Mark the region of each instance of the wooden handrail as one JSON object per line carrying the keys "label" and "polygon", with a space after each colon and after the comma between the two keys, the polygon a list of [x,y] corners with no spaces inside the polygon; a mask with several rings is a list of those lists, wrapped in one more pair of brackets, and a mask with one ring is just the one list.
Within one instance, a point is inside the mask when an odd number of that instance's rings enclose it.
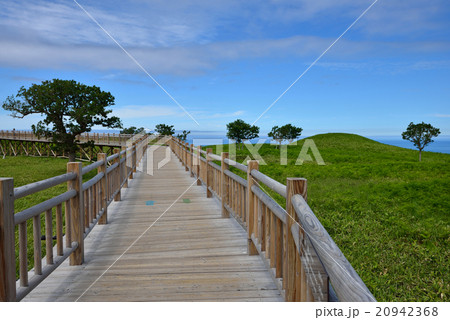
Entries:
{"label": "wooden handrail", "polygon": [[346,258],[314,214],[303,198],[299,195],[295,195],[292,199],[292,203],[303,228],[311,241],[325,268],[330,277],[331,282],[339,300],[351,302],[358,301],[376,301],[375,299]]}
{"label": "wooden handrail", "polygon": [[72,173],[68,173],[57,176],[26,185],[19,187],[14,189],[14,196],[15,200],[40,191],[44,190],[76,178],[76,174]]}
{"label": "wooden handrail", "polygon": [[[194,147],[189,147],[177,138],[172,137],[168,144],[183,165],[194,174],[199,182],[206,185],[207,197],[216,196],[222,203],[222,216],[227,218],[230,213],[248,232],[248,254],[261,254],[267,260],[267,265],[286,301],[329,301],[332,291],[335,291],[340,301],[375,301],[373,296],[320,224],[306,203],[307,196],[306,179],[288,177],[287,186],[260,172],[257,161],[253,160],[246,166],[228,158],[228,154],[215,155],[209,147],[205,152],[198,146],[196,154],[198,165],[193,171],[192,164],[185,154],[193,154]],[[282,207],[264,191],[261,183],[286,199],[286,210]],[[229,170],[230,165],[247,173],[247,179],[242,178]],[[321,250],[317,248],[321,241],[332,242],[334,246],[323,245]],[[221,161],[221,166],[215,164],[213,160]],[[206,153],[206,159],[200,156]],[[322,237],[326,233],[326,241]],[[330,288],[329,281],[334,288]]]}
{"label": "wooden handrail", "polygon": [[[98,144],[105,144],[119,146],[125,143],[128,139],[140,139],[143,134],[134,135],[132,134],[101,133],[100,133],[84,133],[76,137],[80,143],[84,143],[89,141],[93,141]],[[36,136],[33,132],[29,131],[19,130],[0,130],[0,139],[18,140],[31,141],[41,141],[46,142],[51,141],[51,138],[42,137]]]}

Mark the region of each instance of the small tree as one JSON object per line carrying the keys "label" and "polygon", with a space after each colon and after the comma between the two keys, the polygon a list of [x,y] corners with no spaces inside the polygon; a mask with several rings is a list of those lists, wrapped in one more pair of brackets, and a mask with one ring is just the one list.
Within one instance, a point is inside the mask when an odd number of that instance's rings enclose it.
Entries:
{"label": "small tree", "polygon": [[288,140],[289,143],[291,143],[300,136],[303,129],[299,127],[294,126],[290,124],[286,124],[280,128],[282,135],[284,139]]}
{"label": "small tree", "polygon": [[405,132],[402,133],[402,137],[404,140],[408,140],[412,142],[418,148],[419,152],[419,161],[421,161],[421,153],[425,146],[432,142],[433,142],[432,137],[436,137],[440,134],[440,130],[434,127],[430,124],[423,123],[414,124],[412,121],[408,126]]}
{"label": "small tree", "polygon": [[259,133],[259,127],[253,125],[253,126],[247,123],[240,119],[238,119],[235,121],[227,124],[227,137],[230,139],[235,140],[238,145],[242,148],[243,141],[249,140],[258,137]]}
{"label": "small tree", "polygon": [[173,125],[159,124],[155,126],[155,131],[159,133],[161,135],[166,136],[170,136],[174,135],[175,131],[174,127]]}
{"label": "small tree", "polygon": [[271,131],[268,135],[270,137],[274,140],[278,142],[281,147],[282,140],[286,140],[290,143],[296,139],[301,135],[302,129],[303,128],[296,127],[290,124],[287,124],[281,127],[275,126],[274,126]]}
{"label": "small tree", "polygon": [[132,126],[128,128],[125,128],[119,132],[122,134],[137,134],[145,131],[145,128],[143,127],[137,128],[133,126]]}
{"label": "small tree", "polygon": [[176,134],[178,135],[176,137],[181,140],[186,142],[187,137],[190,133],[190,131],[182,130],[184,131],[180,134]]}
{"label": "small tree", "polygon": [[[69,161],[75,161],[75,157],[78,147],[77,135],[90,131],[95,124],[110,128],[122,128],[120,118],[107,116],[113,111],[105,108],[114,105],[114,97],[108,92],[101,91],[99,87],[85,85],[72,80],[54,79],[50,81],[43,81],[40,85],[34,84],[28,89],[22,86],[16,95],[8,97],[2,106],[4,110],[12,111],[11,117],[22,118],[31,114],[41,114],[45,118],[32,127],[33,133],[39,136],[51,138],[56,150],[69,154]],[[92,145],[92,141],[85,144]]]}
{"label": "small tree", "polygon": [[274,126],[270,132],[269,131],[268,136],[272,138],[274,140],[278,142],[281,147],[281,144],[284,139],[281,132],[280,127],[276,126]]}

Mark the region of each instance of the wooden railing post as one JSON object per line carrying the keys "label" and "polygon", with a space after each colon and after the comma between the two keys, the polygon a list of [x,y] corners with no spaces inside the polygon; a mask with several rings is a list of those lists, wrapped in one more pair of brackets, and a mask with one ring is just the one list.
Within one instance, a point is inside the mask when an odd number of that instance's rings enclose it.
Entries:
{"label": "wooden railing post", "polygon": [[16,300],[16,294],[15,247],[15,236],[14,213],[14,185],[13,178],[0,178],[0,301],[7,301],[11,302]]}
{"label": "wooden railing post", "polygon": [[291,228],[293,224],[297,223],[296,213],[293,207],[291,199],[293,195],[298,194],[302,195],[306,200],[307,184],[307,180],[302,178],[287,178],[286,189],[286,208],[287,216],[285,228],[285,246],[284,269],[284,274],[283,281],[285,281],[285,297],[286,301],[295,301],[296,291],[295,278],[296,267],[295,263],[296,259],[296,249],[294,240],[291,232]]}
{"label": "wooden railing post", "polygon": [[[121,184],[123,180],[124,182],[123,188],[128,188],[128,173],[129,173],[127,165],[127,152],[125,152],[124,157],[125,155],[125,160],[122,165],[123,165],[122,170],[122,178]],[[127,146],[126,145],[121,147],[122,151],[126,151],[127,150]]]}
{"label": "wooden railing post", "polygon": [[133,172],[133,176],[135,172],[136,174],[137,164],[137,146],[135,142],[133,144],[133,153],[132,160]]}
{"label": "wooden railing post", "polygon": [[184,150],[185,158],[185,171],[189,171],[189,153],[188,155],[189,144],[184,142],[183,141],[184,148],[185,152]]}
{"label": "wooden railing post", "polygon": [[213,180],[212,182],[213,177],[213,173],[212,168],[209,164],[209,161],[212,161],[212,159],[209,155],[211,152],[212,154],[212,148],[207,148],[206,153],[207,151],[206,160],[206,168],[207,172],[206,177],[206,186],[207,198],[211,198],[212,197],[212,193],[210,190],[211,187],[212,189]]}
{"label": "wooden railing post", "polygon": [[201,146],[198,146],[197,149],[197,166],[196,170],[197,178],[197,185],[201,185],[202,183],[200,179],[201,161],[200,156],[201,158]]}
{"label": "wooden railing post", "polygon": [[107,224],[107,211],[108,191],[107,170],[107,155],[104,153],[100,153],[96,156],[98,161],[103,161],[103,164],[97,168],[98,172],[98,173],[103,172],[104,174],[103,178],[101,179],[100,186],[101,193],[100,206],[101,206],[100,210],[104,209],[104,211],[103,215],[99,218],[98,224]]}
{"label": "wooden railing post", "polygon": [[248,255],[257,255],[258,253],[256,247],[251,238],[252,234],[254,233],[255,227],[255,222],[257,218],[255,215],[256,212],[254,202],[255,204],[255,197],[251,189],[251,187],[255,184],[254,179],[251,175],[251,170],[259,170],[259,162],[256,160],[249,160],[247,170],[247,224],[248,238]]}
{"label": "wooden railing post", "polygon": [[194,177],[194,145],[192,144],[190,144],[190,153],[191,151],[190,160],[190,176],[193,177]]}
{"label": "wooden railing post", "polygon": [[[118,155],[118,157],[113,162],[118,164],[118,169],[116,170],[115,177],[115,185],[117,189],[118,187],[118,191],[115,197],[114,196],[114,201],[121,201],[121,190],[120,186],[121,184],[122,168],[120,162],[120,155]],[[114,154],[120,154],[120,149],[114,149]],[[114,193],[117,190],[113,190]]]}
{"label": "wooden railing post", "polygon": [[78,242],[78,246],[76,250],[70,255],[70,265],[81,265],[84,261],[84,214],[83,216],[84,202],[82,188],[82,173],[81,175],[82,164],[79,162],[69,162],[67,165],[67,172],[70,173],[72,172],[77,174],[77,176],[74,180],[68,181],[68,190],[73,189],[77,191],[77,195],[70,199],[71,227],[72,225],[71,236],[72,241]]}
{"label": "wooden railing post", "polygon": [[229,218],[229,213],[225,206],[229,204],[229,180],[227,176],[226,176],[224,172],[229,169],[229,165],[224,160],[229,158],[229,153],[227,152],[222,152],[221,155],[221,182],[222,186],[221,187],[222,209],[222,217],[225,218]]}

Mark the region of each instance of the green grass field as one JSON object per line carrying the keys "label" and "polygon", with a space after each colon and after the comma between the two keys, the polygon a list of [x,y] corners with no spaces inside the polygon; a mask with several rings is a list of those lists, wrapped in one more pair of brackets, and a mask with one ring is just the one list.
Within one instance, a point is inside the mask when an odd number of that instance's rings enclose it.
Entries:
{"label": "green grass field", "polygon": [[[320,166],[313,162],[306,162],[301,165],[294,165],[304,142],[300,140],[296,146],[288,146],[288,166],[280,165],[279,150],[270,145],[262,145],[260,154],[268,164],[259,167],[262,172],[284,184],[287,177],[303,177],[308,179],[308,202],[314,212],[378,301],[449,301],[450,289],[449,281],[450,159],[450,154],[423,152],[422,162],[418,163],[418,151],[385,145],[356,135],[344,134],[325,134],[312,137],[326,165]],[[8,157],[0,160],[0,177],[15,177],[15,187],[65,173],[67,160],[50,158]],[[15,207],[16,212],[66,191],[66,185],[62,184],[47,191],[18,200]],[[237,160],[243,161],[250,153],[245,148],[237,153]],[[284,199],[274,196],[283,205]]]}
{"label": "green grass field", "polygon": [[[67,172],[67,159],[48,157],[36,157],[19,156],[15,157],[10,157],[0,158],[0,177],[14,177],[14,187],[17,187],[63,174]],[[25,209],[44,201],[52,198],[67,191],[67,182],[39,192],[35,193],[15,201],[15,212],[19,212]],[[29,270],[33,267],[34,263],[33,258],[33,230],[32,221],[27,221],[27,234],[28,244],[27,251]],[[18,229],[16,226],[16,275],[19,276],[18,243]],[[41,213],[41,233],[45,235],[45,215]],[[86,181],[93,177],[96,173],[95,170],[83,176],[83,180]],[[53,210],[53,230],[56,230],[55,207]],[[42,241],[42,256],[45,256],[45,241]],[[83,162],[83,166],[89,164],[89,162]],[[63,220],[65,210],[63,204]],[[57,241],[53,241],[54,246]]]}
{"label": "green grass field", "polygon": [[[422,162],[418,162],[418,151],[385,145],[360,136],[348,134],[323,134],[312,137],[326,165],[320,166],[315,162],[305,162],[301,165],[294,165],[304,142],[300,140],[296,146],[288,146],[288,166],[280,165],[280,153],[275,147],[267,144],[262,146],[259,153],[268,165],[260,165],[260,171],[286,185],[286,177],[303,177],[308,179],[308,202],[311,208],[371,291],[379,301],[449,301],[450,288],[449,281],[450,163],[450,155],[426,152],[422,156]],[[237,160],[242,162],[249,154],[248,149],[237,151]],[[270,193],[283,207],[285,200]],[[228,146],[224,146],[224,151],[228,151]]]}

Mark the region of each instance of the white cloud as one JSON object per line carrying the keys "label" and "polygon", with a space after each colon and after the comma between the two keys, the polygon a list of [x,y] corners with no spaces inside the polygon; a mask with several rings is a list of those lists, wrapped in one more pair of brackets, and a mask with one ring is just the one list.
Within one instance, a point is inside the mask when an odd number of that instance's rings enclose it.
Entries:
{"label": "white cloud", "polygon": [[[185,1],[175,0],[169,5],[165,2],[149,2],[137,0],[108,3],[81,3],[151,74],[194,75],[216,68],[220,63],[236,59],[264,57],[275,59],[290,57],[305,59],[311,62],[336,39],[321,35],[307,36],[308,29],[302,28],[294,34],[264,38],[264,34],[275,26],[298,28],[297,21],[306,21],[313,26],[326,25],[327,18],[344,19],[341,30],[337,30],[336,36],[373,1],[371,0],[318,0],[275,0],[264,2],[250,0],[246,3],[237,0],[215,2],[204,0]],[[142,72],[73,1],[42,1],[1,2],[0,9],[0,67],[12,67],[91,70],[119,70],[129,72]],[[401,0],[393,2],[381,1],[354,27],[368,34],[386,34],[391,35],[412,33],[419,28],[426,30],[435,30],[436,26],[442,26],[442,19],[432,19],[439,15],[438,9],[444,6],[442,0]],[[449,42],[436,39],[398,41],[348,40],[353,38],[349,34],[336,45],[327,55],[349,62],[362,57],[376,56],[381,59],[394,53],[400,54],[450,51]]]}
{"label": "white cloud", "polygon": [[450,114],[434,114],[433,116],[435,117],[442,118],[450,118]]}

